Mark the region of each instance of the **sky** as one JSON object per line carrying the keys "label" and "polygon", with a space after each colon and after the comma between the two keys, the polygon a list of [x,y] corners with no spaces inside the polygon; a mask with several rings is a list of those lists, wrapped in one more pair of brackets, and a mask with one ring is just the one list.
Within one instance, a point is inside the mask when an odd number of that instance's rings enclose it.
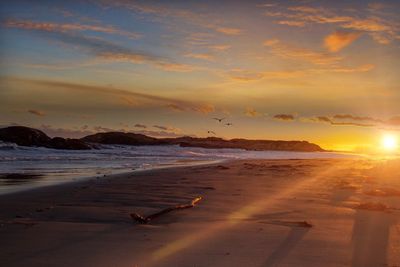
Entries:
{"label": "sky", "polygon": [[[90,0],[84,1],[39,1],[3,0],[0,4],[0,126],[22,125],[40,128],[51,136],[80,137],[96,132],[113,131],[136,132],[158,137],[190,136],[285,140],[305,140],[316,143],[327,149],[358,151],[370,150],[378,144],[380,136],[388,132],[398,135],[400,128],[400,77],[398,73],[400,66],[400,1],[207,1],[203,0],[165,1]],[[221,123],[213,118],[225,118]]]}

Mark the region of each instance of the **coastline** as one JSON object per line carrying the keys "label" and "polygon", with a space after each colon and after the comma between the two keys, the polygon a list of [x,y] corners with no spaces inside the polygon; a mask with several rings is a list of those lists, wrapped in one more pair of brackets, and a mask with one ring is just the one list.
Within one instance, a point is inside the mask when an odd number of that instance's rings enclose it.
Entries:
{"label": "coastline", "polygon": [[[123,170],[110,170],[112,174],[102,174],[104,173],[89,175],[91,176],[73,176],[66,180],[59,181],[52,184],[46,185],[31,186],[27,185],[27,187],[18,189],[8,192],[1,192],[0,197],[15,194],[21,193],[25,193],[34,190],[46,190],[53,187],[73,185],[79,185],[79,183],[99,179],[106,177],[110,178],[115,177],[122,175],[128,175],[136,173],[144,172],[161,169],[178,168],[182,168],[186,167],[204,165],[221,163],[230,159],[221,159],[219,160],[183,160],[187,162],[183,164],[179,164],[179,162],[176,162],[168,164],[164,163],[157,165],[149,167],[135,169]],[[21,174],[22,177],[25,174]]]}
{"label": "coastline", "polygon": [[[399,249],[400,237],[396,233],[399,226],[399,196],[395,194],[400,182],[394,175],[399,161],[389,162],[374,161],[366,159],[270,159],[266,160],[233,160],[205,165],[169,168],[122,174],[8,195],[0,196],[0,258],[6,266],[105,266],[200,266],[248,266],[249,262],[254,266],[275,266],[279,264],[290,266],[380,266],[384,264],[392,266],[400,263]],[[143,215],[149,215],[169,207],[188,203],[199,195],[204,198],[192,208],[168,213],[145,225],[139,224],[131,219],[129,215],[134,212]],[[374,195],[375,190],[383,190],[390,180],[393,189],[390,196]],[[371,206],[367,203],[377,203],[382,205]]]}
{"label": "coastline", "polygon": [[[199,150],[179,151],[186,154],[187,158],[182,157],[169,160],[158,160],[156,154],[153,159],[148,159],[142,162],[134,157],[134,155],[130,155],[130,159],[120,158],[108,160],[101,155],[101,160],[94,163],[90,156],[85,154],[78,154],[79,161],[74,154],[59,154],[59,150],[55,155],[50,154],[55,151],[48,151],[37,158],[34,150],[25,155],[19,155],[10,163],[11,167],[7,165],[7,161],[2,162],[0,176],[0,195],[10,194],[38,188],[73,182],[117,174],[126,173],[162,168],[167,168],[179,166],[190,166],[221,162],[228,160],[247,159],[285,159],[338,158],[357,158],[361,155],[330,152],[298,152],[276,151],[260,151],[232,150],[226,149],[222,150],[210,149]],[[132,153],[131,147],[127,147],[128,151],[119,151],[121,154],[126,153]],[[4,155],[7,158],[12,157],[13,150]],[[48,162],[45,164],[36,165],[36,162]],[[34,157],[34,161],[26,160]],[[52,158],[60,158],[53,162]],[[6,178],[8,175],[16,177]],[[73,162],[68,161],[73,158]],[[161,153],[167,153],[166,150]]]}

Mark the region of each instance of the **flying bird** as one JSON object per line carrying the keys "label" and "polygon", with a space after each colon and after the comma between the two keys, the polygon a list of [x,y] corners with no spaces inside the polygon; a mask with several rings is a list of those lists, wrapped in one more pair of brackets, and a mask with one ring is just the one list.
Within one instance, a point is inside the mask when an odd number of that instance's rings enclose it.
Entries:
{"label": "flying bird", "polygon": [[215,120],[219,121],[220,123],[226,118],[212,118]]}
{"label": "flying bird", "polygon": [[213,131],[207,131],[208,134],[212,134],[215,135],[217,134]]}
{"label": "flying bird", "polygon": [[230,123],[227,123],[224,125],[228,126],[232,126],[234,124]]}

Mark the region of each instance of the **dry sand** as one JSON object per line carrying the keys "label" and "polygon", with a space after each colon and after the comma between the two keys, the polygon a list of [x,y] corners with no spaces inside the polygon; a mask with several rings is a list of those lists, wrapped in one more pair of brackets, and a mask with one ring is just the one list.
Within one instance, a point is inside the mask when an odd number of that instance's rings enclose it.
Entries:
{"label": "dry sand", "polygon": [[[400,265],[400,161],[377,161],[360,159],[310,160],[252,160],[227,162],[214,165],[167,169],[98,178],[83,182],[45,188],[0,197],[0,266],[70,266],[122,267],[147,266],[327,266],[392,267]],[[178,210],[164,214],[145,224],[135,223],[129,215],[134,212],[145,216],[172,206],[189,203],[198,196],[204,197],[192,208]]]}

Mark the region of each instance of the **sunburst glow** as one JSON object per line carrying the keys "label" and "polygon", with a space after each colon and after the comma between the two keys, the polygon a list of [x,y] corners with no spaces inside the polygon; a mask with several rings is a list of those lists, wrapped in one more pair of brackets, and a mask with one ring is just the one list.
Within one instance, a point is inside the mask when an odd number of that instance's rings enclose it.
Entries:
{"label": "sunburst glow", "polygon": [[396,150],[398,145],[397,140],[397,136],[396,136],[392,134],[385,134],[382,138],[381,143],[384,150],[388,151],[392,151]]}

